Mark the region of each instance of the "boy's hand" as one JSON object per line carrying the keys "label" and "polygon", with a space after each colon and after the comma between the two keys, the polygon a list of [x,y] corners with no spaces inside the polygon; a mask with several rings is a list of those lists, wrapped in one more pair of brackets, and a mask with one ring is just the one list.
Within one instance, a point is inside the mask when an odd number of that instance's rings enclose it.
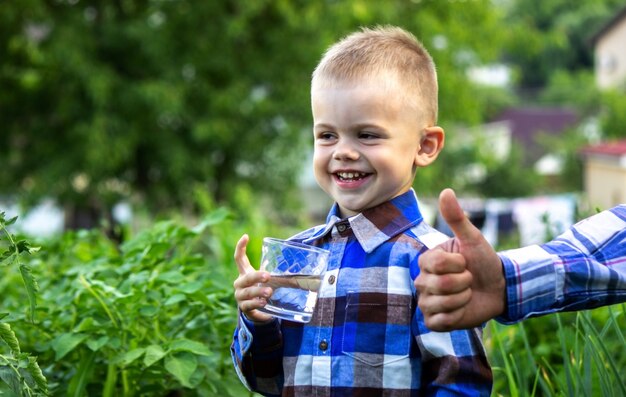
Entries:
{"label": "boy's hand", "polygon": [[424,253],[419,257],[420,274],[415,281],[415,286],[420,293],[418,304],[424,315],[426,326],[434,331],[447,331],[475,327],[501,314],[505,307],[505,282],[501,260],[488,242],[465,215],[451,189],[446,189],[440,194],[439,203],[441,213],[453,232],[455,237]]}
{"label": "boy's hand", "polygon": [[265,272],[257,271],[252,267],[246,254],[246,247],[249,240],[248,235],[244,234],[237,243],[235,251],[234,258],[238,268],[239,274],[238,278],[234,282],[234,295],[240,310],[248,319],[254,322],[268,322],[273,318],[271,315],[255,310],[266,305],[266,299],[270,297],[273,291],[270,287],[259,286],[260,283],[266,283],[270,278],[269,273]]}

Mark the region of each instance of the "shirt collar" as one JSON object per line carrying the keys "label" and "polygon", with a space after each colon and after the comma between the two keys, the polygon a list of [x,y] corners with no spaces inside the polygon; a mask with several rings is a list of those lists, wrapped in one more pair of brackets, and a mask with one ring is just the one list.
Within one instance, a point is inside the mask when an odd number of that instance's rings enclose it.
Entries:
{"label": "shirt collar", "polygon": [[[366,210],[348,219],[354,234],[366,253],[370,253],[380,245],[391,238],[421,222],[423,218],[419,209],[415,190],[411,189],[405,193],[375,207]],[[335,202],[327,217],[326,225],[307,241],[313,241],[329,233],[337,222],[341,221],[338,206]]]}

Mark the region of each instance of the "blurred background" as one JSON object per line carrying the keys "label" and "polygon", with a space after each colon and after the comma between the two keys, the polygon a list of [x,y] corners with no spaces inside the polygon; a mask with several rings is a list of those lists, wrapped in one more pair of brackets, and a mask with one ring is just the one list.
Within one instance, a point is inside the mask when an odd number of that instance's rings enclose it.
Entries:
{"label": "blurred background", "polygon": [[[327,46],[363,25],[396,24],[414,33],[429,50],[437,65],[440,89],[440,125],[446,130],[446,147],[434,165],[419,171],[414,185],[428,221],[444,232],[448,229],[437,213],[437,196],[444,187],[454,187],[466,212],[498,249],[545,241],[582,217],[626,201],[626,5],[620,0],[209,0],[0,0],[0,211],[20,219],[9,228],[42,246],[38,256],[19,255],[25,247],[4,238],[2,247],[17,248],[8,269],[0,280],[1,318],[14,326],[24,350],[35,353],[53,394],[126,395],[184,395],[246,395],[231,366],[228,346],[237,315],[231,287],[237,272],[232,261],[233,246],[243,231],[251,234],[249,256],[258,264],[261,236],[284,237],[323,220],[331,203],[316,185],[311,172],[312,132],[309,91],[310,74]],[[486,342],[496,377],[495,395],[626,395],[624,379],[626,337],[622,308],[527,321],[527,327],[489,327]],[[32,269],[41,287],[34,327],[28,320],[26,301],[35,295],[26,268]],[[27,385],[28,376],[12,385]]]}
{"label": "blurred background", "polygon": [[[245,214],[250,205],[265,207],[278,223],[323,218],[329,204],[309,173],[312,143],[309,92],[310,73],[328,45],[362,25],[395,24],[412,31],[429,49],[438,67],[440,86],[440,124],[447,132],[446,147],[436,164],[420,172],[414,185],[426,207],[443,187],[452,187],[467,200],[468,210],[488,219],[489,233],[506,232],[517,222],[514,213],[532,208],[540,211],[570,203],[561,220],[573,219],[575,208],[606,208],[626,200],[626,97],[624,93],[626,77],[626,14],[622,0],[590,0],[573,4],[567,0],[369,1],[221,0],[209,1],[161,0],[27,0],[0,2],[0,202],[3,209],[23,216],[22,227],[33,233],[50,234],[69,229],[105,225],[116,235],[115,225],[179,213],[192,216],[219,202]],[[491,224],[499,216],[499,227]]]}

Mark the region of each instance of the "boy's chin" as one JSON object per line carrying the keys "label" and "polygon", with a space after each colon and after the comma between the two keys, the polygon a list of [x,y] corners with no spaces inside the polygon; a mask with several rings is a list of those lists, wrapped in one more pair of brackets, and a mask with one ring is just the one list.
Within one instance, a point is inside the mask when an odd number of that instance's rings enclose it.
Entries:
{"label": "boy's chin", "polygon": [[339,208],[341,213],[341,217],[344,218],[353,216],[363,212],[370,208],[372,208],[380,204],[364,205],[365,206],[346,205],[342,205],[339,201]]}

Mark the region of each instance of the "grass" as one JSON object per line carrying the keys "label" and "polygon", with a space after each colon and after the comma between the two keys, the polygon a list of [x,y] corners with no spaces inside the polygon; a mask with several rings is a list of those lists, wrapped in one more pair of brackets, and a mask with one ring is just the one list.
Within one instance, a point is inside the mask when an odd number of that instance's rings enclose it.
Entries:
{"label": "grass", "polygon": [[622,304],[576,313],[562,313],[528,320],[513,326],[508,326],[491,322],[488,326],[486,344],[494,371],[495,384],[492,396],[599,396],[626,396],[626,383],[623,377],[626,372],[626,305]]}

